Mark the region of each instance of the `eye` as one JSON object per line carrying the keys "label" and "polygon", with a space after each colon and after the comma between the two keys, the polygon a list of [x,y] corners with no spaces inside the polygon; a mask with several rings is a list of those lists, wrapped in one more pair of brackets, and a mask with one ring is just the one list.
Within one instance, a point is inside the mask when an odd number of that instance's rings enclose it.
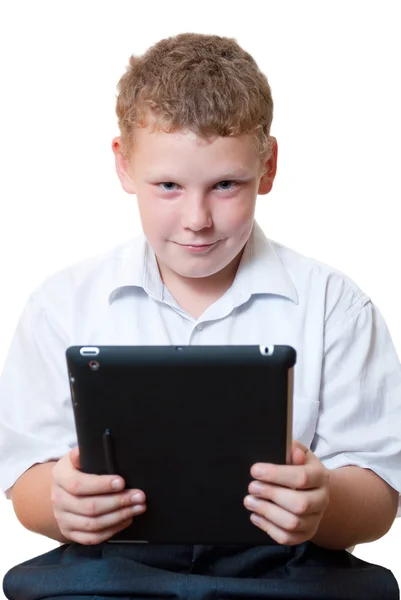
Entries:
{"label": "eye", "polygon": [[[224,180],[215,185],[220,186],[220,190],[223,191],[232,191],[238,183],[231,180]],[[169,192],[170,191],[175,191],[179,185],[173,182],[161,182],[156,185],[165,191]]]}
{"label": "eye", "polygon": [[172,191],[175,189],[174,186],[178,185],[173,182],[162,182],[157,185],[159,186],[167,186],[161,188],[165,191]]}
{"label": "eye", "polygon": [[216,185],[221,186],[223,187],[219,188],[223,191],[230,191],[235,187],[236,183],[236,182],[229,180],[223,180]]}

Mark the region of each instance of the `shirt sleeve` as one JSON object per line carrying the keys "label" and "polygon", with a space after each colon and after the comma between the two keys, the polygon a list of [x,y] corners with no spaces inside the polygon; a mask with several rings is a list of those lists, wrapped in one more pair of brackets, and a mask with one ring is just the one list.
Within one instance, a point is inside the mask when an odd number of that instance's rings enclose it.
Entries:
{"label": "shirt sleeve", "polygon": [[0,490],[7,493],[21,474],[35,464],[58,459],[69,451],[76,444],[65,351],[69,344],[65,333],[47,308],[33,294],[29,299],[18,322],[0,378]]}
{"label": "shirt sleeve", "polygon": [[332,469],[348,465],[355,465],[372,470],[397,491],[401,493],[401,366],[387,326],[378,308],[365,296],[359,302],[355,302],[351,310],[344,314],[342,320],[336,319],[334,324],[325,331],[324,352],[320,398],[321,408],[312,445],[312,449],[326,467]]}

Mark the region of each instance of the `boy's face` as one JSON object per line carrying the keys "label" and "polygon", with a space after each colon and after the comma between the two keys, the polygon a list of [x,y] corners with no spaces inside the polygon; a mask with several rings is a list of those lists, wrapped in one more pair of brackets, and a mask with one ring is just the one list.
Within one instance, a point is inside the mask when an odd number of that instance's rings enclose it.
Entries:
{"label": "boy's face", "polygon": [[275,139],[272,158],[267,163],[269,172],[262,177],[259,160],[252,144],[253,138],[249,135],[234,137],[217,137],[207,142],[199,141],[192,132],[168,133],[141,128],[135,131],[135,143],[130,159],[126,160],[121,153],[120,138],[115,138],[112,145],[116,158],[117,172],[125,192],[136,194],[143,231],[157,257],[162,276],[168,272],[187,278],[205,278],[219,273],[239,256],[252,231],[257,194],[267,194],[271,189],[276,170],[277,147]]}

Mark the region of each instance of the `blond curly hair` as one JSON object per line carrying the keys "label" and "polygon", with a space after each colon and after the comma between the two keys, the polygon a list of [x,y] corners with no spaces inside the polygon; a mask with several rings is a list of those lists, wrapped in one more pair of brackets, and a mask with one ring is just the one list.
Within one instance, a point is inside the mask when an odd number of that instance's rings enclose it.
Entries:
{"label": "blond curly hair", "polygon": [[205,34],[185,33],[163,39],[151,47],[141,56],[131,56],[126,72],[119,81],[116,109],[123,153],[129,158],[133,147],[135,127],[151,126],[152,131],[173,132],[183,130],[193,131],[200,139],[206,140],[214,136],[238,136],[244,134],[254,134],[255,148],[263,165],[270,155],[271,149],[270,129],[273,115],[273,102],[267,77],[261,72],[252,56],[241,48],[235,39]]}

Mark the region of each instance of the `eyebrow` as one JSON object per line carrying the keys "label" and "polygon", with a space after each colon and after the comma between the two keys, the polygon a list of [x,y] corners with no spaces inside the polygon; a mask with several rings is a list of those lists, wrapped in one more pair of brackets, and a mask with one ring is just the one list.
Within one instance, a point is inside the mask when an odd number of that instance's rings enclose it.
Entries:
{"label": "eyebrow", "polygon": [[248,170],[242,169],[237,169],[239,170],[230,171],[224,174],[220,177],[220,180],[231,179],[252,177],[253,173],[249,172]]}
{"label": "eyebrow", "polygon": [[[222,181],[234,179],[249,178],[253,178],[254,174],[247,170],[240,168],[241,169],[233,170],[229,171],[210,179],[212,179],[215,181]],[[174,181],[181,177],[176,177],[162,172],[158,173],[154,171],[149,171],[151,172],[146,173],[146,179],[156,179],[159,181],[167,182]]]}

